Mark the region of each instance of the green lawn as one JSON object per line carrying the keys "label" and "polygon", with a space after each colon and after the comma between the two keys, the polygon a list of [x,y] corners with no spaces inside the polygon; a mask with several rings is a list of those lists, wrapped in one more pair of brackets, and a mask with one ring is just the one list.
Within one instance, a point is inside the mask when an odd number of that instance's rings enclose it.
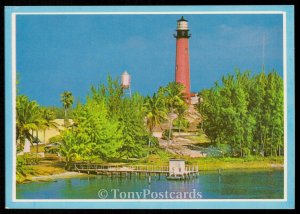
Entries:
{"label": "green lawn", "polygon": [[205,171],[221,169],[264,169],[276,167],[280,167],[283,165],[284,161],[283,157],[260,157],[238,158],[233,158],[228,157],[220,158],[207,157],[205,158],[186,159],[188,164],[197,165],[198,165],[200,171]]}
{"label": "green lawn", "polygon": [[282,166],[284,162],[284,158],[282,156],[278,157],[257,157],[253,156],[246,158],[224,157],[205,157],[195,158],[185,157],[177,155],[173,155],[169,153],[164,150],[160,149],[156,154],[152,154],[147,158],[143,158],[133,163],[127,163],[130,164],[136,164],[159,165],[168,165],[170,157],[171,158],[183,159],[186,160],[186,164],[193,165],[197,165],[201,171],[206,171],[222,169],[266,169],[271,168],[278,167]]}

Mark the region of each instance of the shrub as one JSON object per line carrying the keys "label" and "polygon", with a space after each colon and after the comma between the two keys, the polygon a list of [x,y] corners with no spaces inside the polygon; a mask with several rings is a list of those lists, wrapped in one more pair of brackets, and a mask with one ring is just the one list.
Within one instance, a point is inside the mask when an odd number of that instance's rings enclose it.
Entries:
{"label": "shrub", "polygon": [[16,166],[17,174],[21,174],[23,175],[25,174],[23,166],[25,165],[25,161],[23,156],[17,156],[17,161]]}
{"label": "shrub", "polygon": [[177,118],[176,120],[175,118],[174,125],[179,131],[182,130],[180,131],[185,131],[189,128],[189,124],[190,125],[188,120],[184,119],[181,119]]}
{"label": "shrub", "polygon": [[23,154],[25,155],[17,156],[17,168],[19,167],[20,171],[22,169],[23,165],[37,165],[39,163],[40,159],[36,154],[28,153]]}
{"label": "shrub", "polygon": [[55,143],[61,142],[62,140],[62,139],[61,135],[57,135],[55,136],[54,136],[50,138],[49,137],[49,142],[50,144]]}
{"label": "shrub", "polygon": [[227,156],[230,155],[231,149],[230,145],[226,144],[217,143],[216,145],[218,150],[220,150],[220,151],[223,156]]}
{"label": "shrub", "polygon": [[169,131],[171,130],[167,129],[163,131],[162,135],[162,139],[168,140],[169,138],[169,132],[170,134],[170,139],[173,139],[173,130]]}
{"label": "shrub", "polygon": [[158,147],[159,143],[158,138],[153,136],[150,136],[149,139],[151,142],[151,147]]}

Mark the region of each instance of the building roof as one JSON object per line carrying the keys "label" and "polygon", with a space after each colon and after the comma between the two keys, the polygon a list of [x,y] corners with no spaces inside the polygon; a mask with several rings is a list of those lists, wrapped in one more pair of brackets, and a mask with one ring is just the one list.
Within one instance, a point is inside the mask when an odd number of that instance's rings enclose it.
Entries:
{"label": "building roof", "polygon": [[187,19],[186,21],[182,15],[181,19],[177,20],[177,22],[184,21],[188,22]]}
{"label": "building roof", "polygon": [[129,75],[126,69],[122,74],[123,75]]}
{"label": "building roof", "polygon": [[169,161],[186,161],[183,159],[171,159],[173,158],[169,159]]}

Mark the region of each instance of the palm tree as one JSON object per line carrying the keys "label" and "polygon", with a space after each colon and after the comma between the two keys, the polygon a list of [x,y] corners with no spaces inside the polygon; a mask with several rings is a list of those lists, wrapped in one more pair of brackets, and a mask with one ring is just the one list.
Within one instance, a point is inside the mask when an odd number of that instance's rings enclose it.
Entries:
{"label": "palm tree", "polygon": [[168,106],[169,114],[169,119],[170,123],[169,130],[169,143],[170,141],[171,136],[171,132],[173,125],[173,121],[178,115],[181,108],[186,105],[185,101],[184,100],[184,87],[182,84],[175,82],[171,82],[166,86],[168,87],[163,88],[166,98],[166,105]]}
{"label": "palm tree", "polygon": [[28,97],[24,95],[19,95],[21,96],[17,96],[16,107],[17,116],[16,118],[17,140],[19,140],[19,146],[18,146],[21,151],[23,150],[25,142],[25,139],[28,139],[32,144],[34,139],[33,134],[33,130],[38,130],[39,127],[42,121],[40,111],[39,105],[34,101],[29,101]]}
{"label": "palm tree", "polygon": [[162,102],[161,98],[155,93],[154,93],[153,97],[147,97],[144,104],[144,110],[146,114],[147,124],[147,126],[151,134],[153,132],[153,128],[157,125],[161,124],[167,117],[166,109]]}
{"label": "palm tree", "polygon": [[43,129],[43,134],[44,142],[46,142],[45,136],[46,134],[46,130],[50,128],[53,128],[57,129],[58,127],[60,125],[53,120],[55,119],[53,111],[47,108],[42,108],[41,111],[41,115],[43,119],[43,124],[42,122],[41,126]]}
{"label": "palm tree", "polygon": [[[144,109],[146,116],[146,123],[150,133],[153,134],[153,130],[156,125],[160,125],[167,117],[167,112],[165,107],[163,103],[162,97],[154,93],[153,97],[147,97],[144,104]],[[148,146],[151,147],[150,137],[149,139]]]}
{"label": "palm tree", "polygon": [[184,95],[184,85],[181,84],[176,82],[171,82],[162,90],[164,90],[166,98],[166,103],[169,109],[169,112],[172,113],[179,113],[174,111],[178,110],[177,109],[184,105],[186,105]]}
{"label": "palm tree", "polygon": [[[146,123],[148,128],[151,135],[153,135],[153,130],[156,125],[160,125],[167,117],[167,111],[165,106],[163,102],[163,98],[161,93],[156,94],[155,92],[152,97],[150,97],[148,96],[145,100],[143,107],[146,117]],[[149,136],[148,143],[148,147],[151,147],[151,139]],[[148,151],[147,158],[148,156],[150,151]]]}
{"label": "palm tree", "polygon": [[61,101],[63,105],[64,109],[64,113],[65,117],[64,125],[66,125],[67,117],[67,110],[72,106],[74,98],[71,92],[67,91],[66,91],[62,93],[61,96]]}
{"label": "palm tree", "polygon": [[184,119],[186,115],[187,109],[188,108],[187,105],[184,105],[177,107],[176,111],[178,115],[177,120],[177,121],[179,124],[178,123],[179,134],[180,136],[182,126],[182,122],[186,119]]}

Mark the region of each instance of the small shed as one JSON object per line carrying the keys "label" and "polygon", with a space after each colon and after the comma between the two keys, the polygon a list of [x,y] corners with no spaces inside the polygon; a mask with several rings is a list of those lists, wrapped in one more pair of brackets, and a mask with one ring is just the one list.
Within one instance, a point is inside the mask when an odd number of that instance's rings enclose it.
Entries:
{"label": "small shed", "polygon": [[185,160],[179,159],[170,159],[169,162],[169,175],[171,176],[184,175],[185,171]]}

